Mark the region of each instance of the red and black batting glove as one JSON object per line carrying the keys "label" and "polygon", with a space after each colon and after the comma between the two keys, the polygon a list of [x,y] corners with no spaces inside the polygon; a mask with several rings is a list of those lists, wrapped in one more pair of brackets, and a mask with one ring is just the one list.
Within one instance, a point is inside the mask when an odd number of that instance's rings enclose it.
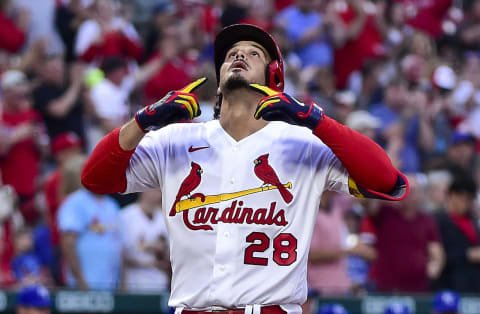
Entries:
{"label": "red and black batting glove", "polygon": [[180,90],[169,92],[160,100],[139,110],[135,115],[135,119],[139,126],[145,133],[151,130],[160,128],[183,119],[186,120],[191,120],[196,117],[200,116],[201,112],[196,96],[192,92],[206,82],[208,78],[204,77],[191,83]]}
{"label": "red and black batting glove", "polygon": [[276,91],[266,86],[255,84],[249,84],[252,89],[265,95],[260,101],[256,109],[254,116],[257,120],[261,118],[268,121],[283,121],[291,124],[308,127],[313,131],[324,116],[323,109],[313,102],[308,105],[299,101],[285,93]]}

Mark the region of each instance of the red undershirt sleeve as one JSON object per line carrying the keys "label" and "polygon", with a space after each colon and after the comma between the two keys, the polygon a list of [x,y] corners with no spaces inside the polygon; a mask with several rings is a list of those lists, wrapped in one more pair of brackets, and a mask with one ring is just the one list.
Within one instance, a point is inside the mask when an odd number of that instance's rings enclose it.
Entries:
{"label": "red undershirt sleeve", "polygon": [[136,149],[126,151],[121,148],[119,142],[119,136],[120,128],[117,128],[104,137],[95,148],[85,165],[82,172],[81,181],[85,188],[94,193],[99,194],[104,194],[121,193],[125,191],[127,187],[126,171],[128,167],[131,157]]}
{"label": "red undershirt sleeve", "polygon": [[350,176],[349,185],[351,193],[356,196],[365,197],[379,198],[391,200],[400,200],[406,197],[408,193],[408,181],[406,177],[393,166],[388,156],[382,148],[372,140],[356,131],[354,131],[327,116],[325,116],[312,133],[322,140],[333,152],[342,163],[347,170]]}

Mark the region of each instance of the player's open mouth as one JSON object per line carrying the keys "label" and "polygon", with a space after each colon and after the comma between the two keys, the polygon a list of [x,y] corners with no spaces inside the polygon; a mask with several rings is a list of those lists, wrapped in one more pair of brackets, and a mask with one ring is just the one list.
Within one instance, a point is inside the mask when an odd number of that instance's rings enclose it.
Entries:
{"label": "player's open mouth", "polygon": [[241,60],[237,60],[233,62],[230,68],[233,69],[239,69],[248,70],[248,66],[246,62]]}

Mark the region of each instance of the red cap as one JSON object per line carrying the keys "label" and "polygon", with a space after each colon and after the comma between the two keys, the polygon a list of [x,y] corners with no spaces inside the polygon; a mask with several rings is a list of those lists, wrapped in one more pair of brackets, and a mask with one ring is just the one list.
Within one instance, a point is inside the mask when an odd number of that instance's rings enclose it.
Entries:
{"label": "red cap", "polygon": [[67,149],[81,147],[82,143],[81,139],[75,133],[71,132],[65,132],[57,136],[52,140],[51,145],[52,154],[55,155]]}

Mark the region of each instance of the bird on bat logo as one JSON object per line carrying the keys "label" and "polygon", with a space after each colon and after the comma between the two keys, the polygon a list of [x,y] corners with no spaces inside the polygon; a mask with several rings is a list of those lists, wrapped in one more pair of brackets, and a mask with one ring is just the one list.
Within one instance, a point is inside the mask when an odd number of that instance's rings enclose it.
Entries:
{"label": "bird on bat logo", "polygon": [[264,154],[254,160],[255,165],[254,170],[257,177],[265,183],[262,184],[267,185],[267,184],[276,186],[283,199],[286,203],[290,203],[294,197],[280,181],[274,169],[269,165],[268,158],[269,154]]}
{"label": "bird on bat logo", "polygon": [[176,212],[175,208],[177,203],[180,201],[181,197],[186,196],[191,199],[190,193],[196,188],[197,188],[201,181],[201,176],[203,171],[200,165],[192,161],[191,164],[191,169],[188,175],[183,181],[180,187],[175,200],[173,204],[169,215],[174,216]]}

